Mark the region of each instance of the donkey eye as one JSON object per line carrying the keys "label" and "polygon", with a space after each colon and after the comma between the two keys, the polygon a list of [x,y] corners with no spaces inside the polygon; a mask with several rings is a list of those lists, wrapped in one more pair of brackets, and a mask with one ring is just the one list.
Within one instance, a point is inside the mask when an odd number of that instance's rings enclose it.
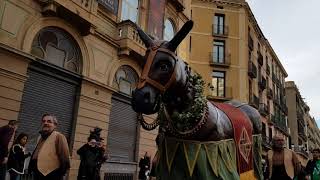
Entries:
{"label": "donkey eye", "polygon": [[168,71],[169,70],[169,66],[166,64],[161,64],[160,66],[160,70],[163,71]]}

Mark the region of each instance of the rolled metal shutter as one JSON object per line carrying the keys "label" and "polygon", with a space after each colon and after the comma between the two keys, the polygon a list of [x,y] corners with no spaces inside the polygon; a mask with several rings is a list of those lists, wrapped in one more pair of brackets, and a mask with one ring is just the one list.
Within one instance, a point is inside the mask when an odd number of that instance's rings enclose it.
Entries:
{"label": "rolled metal shutter", "polygon": [[118,94],[114,94],[112,98],[112,105],[110,117],[108,137],[107,145],[110,155],[109,161],[126,162],[136,162],[136,155],[137,133],[137,115],[131,107],[130,98]]}
{"label": "rolled metal shutter", "polygon": [[51,67],[48,67],[44,65],[33,65],[28,68],[28,78],[25,84],[19,116],[18,133],[23,132],[29,134],[29,140],[27,146],[27,151],[32,151],[34,150],[41,126],[41,118],[44,113],[51,113],[57,116],[58,122],[58,131],[62,132],[66,137],[69,143],[71,138],[74,118],[74,111],[77,95],[79,88],[79,80],[74,78],[69,74]]}

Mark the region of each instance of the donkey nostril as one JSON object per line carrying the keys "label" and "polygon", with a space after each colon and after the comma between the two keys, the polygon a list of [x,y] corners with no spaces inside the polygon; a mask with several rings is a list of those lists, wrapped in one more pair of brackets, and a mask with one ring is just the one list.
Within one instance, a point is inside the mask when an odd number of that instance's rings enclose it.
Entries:
{"label": "donkey nostril", "polygon": [[145,103],[149,103],[150,99],[150,93],[148,92],[147,91],[144,95],[144,101]]}

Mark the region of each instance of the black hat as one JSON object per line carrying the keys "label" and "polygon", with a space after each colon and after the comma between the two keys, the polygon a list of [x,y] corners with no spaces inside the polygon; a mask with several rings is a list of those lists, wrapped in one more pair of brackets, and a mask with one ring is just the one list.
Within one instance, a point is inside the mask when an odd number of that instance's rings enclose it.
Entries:
{"label": "black hat", "polygon": [[101,133],[102,129],[98,127],[95,127],[94,130],[90,131],[90,136],[89,134],[88,141],[92,140],[90,139],[95,139],[96,141],[100,141],[105,140],[99,136],[101,136]]}

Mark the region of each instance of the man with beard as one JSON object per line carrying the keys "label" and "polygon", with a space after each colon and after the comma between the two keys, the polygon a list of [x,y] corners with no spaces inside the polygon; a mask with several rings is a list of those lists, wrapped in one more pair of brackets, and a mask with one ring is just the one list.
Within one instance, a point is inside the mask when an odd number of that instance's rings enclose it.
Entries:
{"label": "man with beard", "polygon": [[8,159],[8,146],[11,139],[14,133],[17,128],[17,121],[15,120],[10,120],[7,126],[0,127],[0,180],[4,180],[6,175],[6,166]]}
{"label": "man with beard", "polygon": [[29,165],[29,169],[33,174],[35,180],[62,180],[67,171],[70,167],[69,152],[68,144],[65,136],[59,132],[55,130],[58,124],[57,118],[51,114],[44,114],[42,117],[40,136],[36,147],[31,157],[31,160]]}
{"label": "man with beard", "polygon": [[267,154],[268,174],[269,175],[265,178],[267,179],[274,180],[291,180],[293,179],[295,175],[299,174],[300,170],[300,163],[295,153],[291,150],[284,147],[284,138],[278,135],[277,135],[273,137],[272,142],[272,150],[269,150]]}

